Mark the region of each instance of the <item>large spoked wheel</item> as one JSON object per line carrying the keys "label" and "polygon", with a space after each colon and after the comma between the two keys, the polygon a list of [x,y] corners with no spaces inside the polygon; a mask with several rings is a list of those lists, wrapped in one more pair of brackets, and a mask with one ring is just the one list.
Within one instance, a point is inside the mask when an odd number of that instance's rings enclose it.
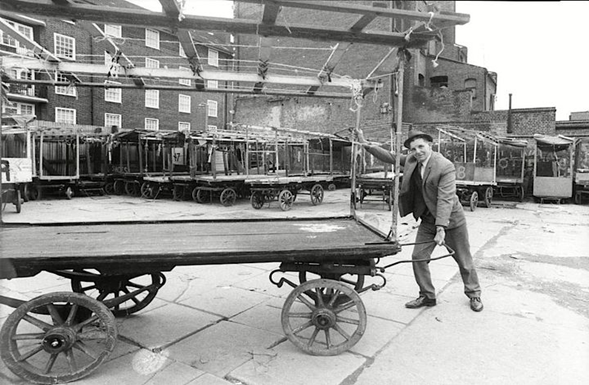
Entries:
{"label": "large spoked wheel", "polygon": [[33,184],[33,185],[30,186],[29,196],[31,200],[35,201],[36,200],[40,200],[42,197],[41,188]]}
{"label": "large spoked wheel", "polygon": [[251,194],[250,198],[250,202],[253,208],[256,209],[260,209],[263,207],[265,200],[264,194],[262,192],[258,191],[253,191]]}
{"label": "large spoked wheel", "polygon": [[162,273],[154,274],[146,274],[137,276],[123,275],[117,275],[111,276],[102,274],[98,271],[93,269],[86,269],[82,270],[75,270],[69,274],[61,274],[70,277],[72,290],[77,293],[83,293],[102,302],[115,301],[126,295],[130,298],[119,304],[112,307],[111,311],[117,317],[123,317],[132,314],[141,310],[151,303],[156,296],[159,289],[165,282],[165,278]]}
{"label": "large spoked wheel", "polygon": [[523,186],[519,186],[517,189],[518,193],[518,198],[520,202],[523,202],[525,198],[525,190]]}
{"label": "large spoked wheel", "polygon": [[117,195],[123,195],[125,192],[125,181],[123,180],[117,179],[119,180],[115,180],[114,185],[114,193]]}
{"label": "large spoked wheel", "polygon": [[324,195],[324,191],[323,187],[319,184],[315,184],[312,188],[310,194],[311,192],[311,203],[314,205],[318,205],[322,203]]}
{"label": "large spoked wheel", "polygon": [[67,292],[58,292],[40,296],[21,305],[7,318],[0,332],[1,357],[8,368],[22,378],[33,383],[49,384],[62,383],[78,380],[87,376],[99,367],[108,357],[116,345],[117,331],[114,316],[105,305],[83,294]]}
{"label": "large spoked wheel", "polygon": [[231,206],[235,203],[237,196],[237,192],[232,188],[227,188],[222,191],[220,198],[220,201],[223,206]]}
{"label": "large spoked wheel", "polygon": [[114,193],[114,183],[112,182],[106,182],[104,186],[104,192],[108,195],[113,195]]}
{"label": "large spoked wheel", "polygon": [[153,198],[154,195],[153,188],[149,182],[143,182],[141,185],[140,189],[141,197],[146,199],[150,199]]}
{"label": "large spoked wheel", "polygon": [[340,282],[323,279],[319,279],[306,282],[294,289],[287,298],[283,307],[281,319],[283,329],[288,339],[295,345],[309,354],[325,356],[336,355],[348,350],[360,340],[365,331],[367,318],[365,308],[358,294],[350,287]]}
{"label": "large spoked wheel", "polygon": [[469,206],[471,211],[475,211],[476,208],[478,204],[478,193],[475,191],[474,190],[470,196],[469,202]]}
{"label": "large spoked wheel", "polygon": [[184,190],[185,190],[183,186],[181,185],[173,185],[173,191],[172,189],[173,195],[173,200],[175,201],[179,201],[183,200],[185,192]]}
{"label": "large spoked wheel", "polygon": [[484,205],[486,208],[490,208],[492,203],[493,195],[493,188],[491,187],[487,187],[484,192]]}
{"label": "large spoked wheel", "polygon": [[204,203],[208,201],[210,201],[210,196],[211,192],[207,190],[200,188],[198,188],[196,192],[196,201],[199,203]]}
{"label": "large spoked wheel", "polygon": [[294,197],[293,193],[289,190],[285,189],[285,190],[281,191],[278,198],[279,204],[282,211],[287,211],[291,209],[294,201]]}
{"label": "large spoked wheel", "polygon": [[307,282],[307,274],[318,276],[324,279],[329,279],[334,280],[345,283],[349,285],[354,288],[354,290],[358,291],[362,289],[364,285],[365,279],[364,275],[345,274],[341,275],[333,274],[318,274],[306,271],[299,271],[299,282],[303,283]]}

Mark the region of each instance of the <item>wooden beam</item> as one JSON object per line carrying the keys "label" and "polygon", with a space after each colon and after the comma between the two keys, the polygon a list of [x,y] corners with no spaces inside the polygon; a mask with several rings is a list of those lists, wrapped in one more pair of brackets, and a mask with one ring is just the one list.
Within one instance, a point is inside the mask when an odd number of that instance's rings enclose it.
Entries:
{"label": "wooden beam", "polygon": [[[203,70],[200,76],[190,75],[187,70],[170,68],[155,68],[135,67],[126,69],[125,76],[132,77],[171,79],[194,79],[201,78],[205,80],[231,81],[256,83],[263,82],[270,84],[278,84],[308,87],[313,86],[317,86],[340,87],[349,88],[354,85],[357,80],[344,77],[333,78],[331,82],[321,84],[321,81],[315,77],[293,76],[268,74],[264,79],[256,73],[237,72],[218,70]],[[103,76],[107,75],[109,70],[108,66],[101,64],[66,62],[57,63],[40,61],[35,59],[31,59],[8,57],[1,57],[0,66],[7,68],[27,68],[33,70],[43,70],[69,72],[80,74]],[[372,82],[366,81],[367,84]]]}
{"label": "wooden beam", "polygon": [[[107,88],[142,89],[154,89],[168,91],[198,92],[217,93],[244,94],[250,95],[253,93],[249,90],[243,89],[224,89],[222,88],[201,90],[184,86],[172,86],[149,84],[140,87],[134,84],[127,84],[107,85],[103,82],[81,82],[76,84],[76,87]],[[322,92],[312,95],[307,94],[305,91],[288,89],[283,90],[271,89],[266,89],[261,92],[261,95],[276,96],[309,97],[318,97],[340,99],[349,99],[351,96],[349,92]],[[69,82],[57,82],[46,80],[7,79],[3,79],[4,83],[35,85],[62,86],[68,86]]]}
{"label": "wooden beam", "polygon": [[394,47],[385,55],[377,65],[369,74],[366,78],[369,79],[373,77],[385,74],[389,74],[395,72],[397,69],[399,61],[398,58],[398,48]]}
{"label": "wooden beam", "polygon": [[262,18],[262,23],[267,24],[274,24],[276,21],[277,16],[280,10],[280,6],[277,5],[272,3],[266,3],[265,5],[264,3],[264,8]]}
{"label": "wooden beam", "polygon": [[[158,28],[179,28],[193,30],[218,31],[241,34],[298,38],[320,41],[337,41],[394,46],[403,46],[408,48],[419,47],[424,45],[435,36],[437,32],[412,34],[408,42],[404,33],[384,31],[376,31],[356,32],[344,27],[329,27],[318,25],[309,25],[292,23],[286,24],[282,23],[266,24],[254,20],[217,18],[188,15],[180,21],[162,13],[156,13],[145,10],[108,7],[76,3],[71,3],[66,6],[55,5],[48,0],[1,0],[0,9],[34,15],[64,19],[87,20],[95,22]],[[378,16],[389,14],[393,17],[412,16],[413,18],[429,20],[429,15],[418,12],[384,9],[372,7],[360,7],[357,13],[368,12],[376,12]],[[328,7],[324,5],[329,10],[342,11],[355,8],[349,5]],[[468,19],[452,16],[456,24],[465,23]],[[310,10],[316,2],[306,2]],[[284,1],[272,0],[277,4],[282,5]],[[342,2],[332,2],[329,4],[342,4]]]}

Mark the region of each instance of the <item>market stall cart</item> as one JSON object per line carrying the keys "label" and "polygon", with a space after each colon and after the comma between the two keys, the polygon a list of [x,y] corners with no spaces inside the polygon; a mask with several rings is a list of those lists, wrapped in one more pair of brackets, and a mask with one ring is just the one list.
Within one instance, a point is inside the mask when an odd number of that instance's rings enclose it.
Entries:
{"label": "market stall cart", "polygon": [[585,137],[581,138],[577,138],[575,144],[575,155],[574,178],[574,199],[575,203],[580,204],[582,203],[584,198],[589,198],[589,137]]}
{"label": "market stall cart", "polygon": [[574,157],[574,139],[563,136],[550,136],[537,134],[534,135],[535,143],[533,196],[542,202],[546,200],[560,203],[573,197]]}
{"label": "market stall cart", "polygon": [[497,195],[503,198],[515,198],[522,202],[525,197],[525,187],[524,182],[525,169],[527,141],[510,138],[497,138],[499,144],[496,167],[496,182],[495,191]]}

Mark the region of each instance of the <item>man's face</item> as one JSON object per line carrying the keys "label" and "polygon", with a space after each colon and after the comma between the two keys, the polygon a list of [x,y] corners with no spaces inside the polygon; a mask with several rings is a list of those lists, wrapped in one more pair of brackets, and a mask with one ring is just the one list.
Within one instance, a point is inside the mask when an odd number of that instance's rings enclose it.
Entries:
{"label": "man's face", "polygon": [[423,162],[430,156],[432,151],[430,142],[423,138],[415,138],[410,144],[410,151],[415,157],[419,162]]}

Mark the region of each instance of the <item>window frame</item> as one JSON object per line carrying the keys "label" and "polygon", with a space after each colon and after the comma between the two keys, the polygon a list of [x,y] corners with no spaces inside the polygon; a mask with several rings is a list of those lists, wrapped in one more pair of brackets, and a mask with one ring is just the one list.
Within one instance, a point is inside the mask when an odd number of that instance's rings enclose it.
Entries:
{"label": "window frame", "polygon": [[[190,87],[192,84],[192,79],[188,79],[180,78],[179,80],[179,84],[183,85],[188,86]],[[179,66],[179,69],[183,70],[185,69],[190,71],[190,68],[181,66]]]}
{"label": "window frame", "polygon": [[[54,89],[55,94],[66,96],[78,97],[77,96],[77,90],[74,84],[71,86],[55,86]],[[55,80],[59,82],[68,81],[67,77],[62,73],[58,71],[56,71],[56,78]]]}
{"label": "window frame", "polygon": [[[191,129],[191,123],[189,122],[179,121],[178,124],[178,131],[190,131]],[[185,128],[183,129],[182,127],[184,124]]]}
{"label": "window frame", "polygon": [[[117,126],[119,128],[123,127],[122,126],[122,116],[121,114],[105,113],[104,116],[104,126],[107,127]],[[107,124],[108,122],[108,116],[113,117],[118,117],[118,124]]]}
{"label": "window frame", "polygon": [[[106,88],[105,86],[104,91],[104,99],[106,102],[117,103],[121,104],[122,102],[122,88],[112,87]],[[122,84],[119,82],[111,81],[106,79],[105,84]],[[110,95],[113,98],[109,98]]]}
{"label": "window frame", "polygon": [[207,100],[207,117],[218,117],[218,102],[214,100]]}
{"label": "window frame", "polygon": [[207,80],[207,89],[218,89],[218,80]]}
{"label": "window frame", "polygon": [[[121,25],[111,24],[106,24],[105,22],[104,27],[104,31],[105,35],[117,38],[122,38],[122,27]],[[110,30],[114,29],[115,33],[111,33],[107,31],[107,28],[112,29]]]}
{"label": "window frame", "polygon": [[[55,32],[54,33],[54,52],[55,56],[61,58],[69,60],[76,60],[76,39],[72,37]],[[71,57],[66,54],[58,52],[58,43],[60,40],[67,41],[69,40],[71,44]],[[59,46],[60,50],[67,50],[68,47]]]}
{"label": "window frame", "polygon": [[191,95],[181,94],[182,93],[178,94],[178,111],[181,113],[186,113],[190,114],[191,112]]}
{"label": "window frame", "polygon": [[146,57],[145,60],[145,68],[160,68],[160,61],[156,59],[151,59],[153,58]]}
{"label": "window frame", "polygon": [[[155,90],[149,89],[145,91],[145,106],[146,108],[150,108],[159,109],[159,90]],[[147,95],[155,95],[155,97],[151,96],[151,97]],[[154,102],[152,103],[148,103],[149,101]]]}
{"label": "window frame", "polygon": [[[144,121],[144,127],[146,130],[155,131],[159,131],[159,119],[155,118],[145,118]],[[148,123],[149,122],[154,122],[155,124],[155,129],[149,128]]]}
{"label": "window frame", "polygon": [[[77,113],[76,109],[61,107],[55,107],[55,121],[56,123],[77,124]],[[59,120],[58,117],[60,114],[65,112],[72,113],[73,117],[73,121],[74,122],[70,121]]]}
{"label": "window frame", "polygon": [[[4,19],[5,22],[14,28],[19,32],[27,37],[32,40],[34,40],[34,32],[33,27],[10,20]],[[21,45],[18,41],[8,34],[6,34],[0,30],[0,44],[15,48],[26,48]]]}
{"label": "window frame", "polygon": [[219,67],[219,51],[208,47],[207,64],[216,67]]}
{"label": "window frame", "polygon": [[[145,28],[145,46],[159,50],[160,50],[160,32],[156,30],[149,28]],[[153,33],[153,36],[149,36],[149,33]]]}

